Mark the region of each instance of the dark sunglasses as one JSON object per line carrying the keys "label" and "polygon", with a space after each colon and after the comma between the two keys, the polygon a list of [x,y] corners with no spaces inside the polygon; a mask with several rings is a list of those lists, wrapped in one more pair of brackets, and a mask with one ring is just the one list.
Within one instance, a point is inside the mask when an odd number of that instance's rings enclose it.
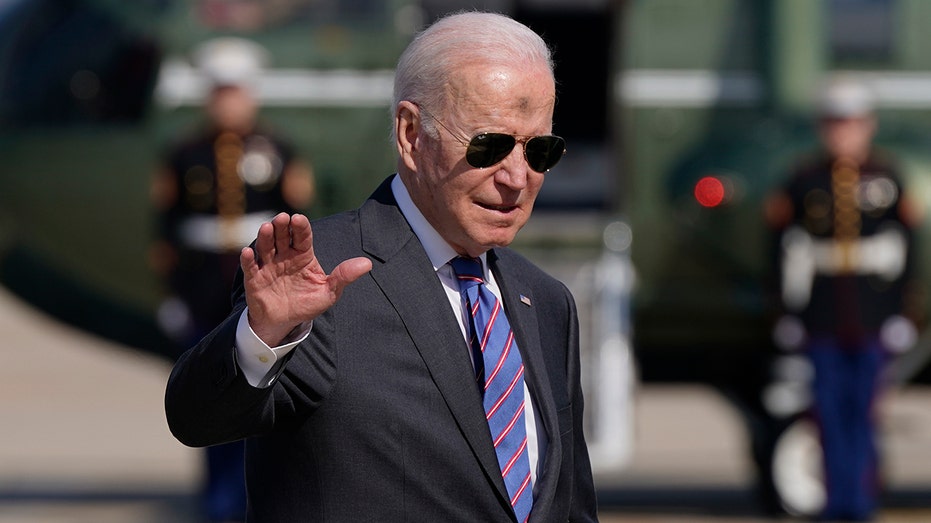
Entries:
{"label": "dark sunglasses", "polygon": [[504,160],[519,142],[523,145],[525,159],[532,170],[544,174],[558,163],[566,151],[565,141],[562,137],[551,135],[536,136],[528,137],[524,136],[518,137],[513,135],[501,133],[481,133],[466,141],[454,132],[437,118],[421,107],[421,111],[436,122],[461,144],[467,147],[466,154],[466,159],[469,165],[476,168],[484,168],[492,166]]}

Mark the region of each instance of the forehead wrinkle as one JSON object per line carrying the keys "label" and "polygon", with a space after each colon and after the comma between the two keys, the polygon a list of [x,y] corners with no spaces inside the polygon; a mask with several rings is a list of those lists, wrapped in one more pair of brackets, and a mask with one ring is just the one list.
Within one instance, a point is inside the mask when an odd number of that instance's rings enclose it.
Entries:
{"label": "forehead wrinkle", "polygon": [[[540,72],[535,68],[492,68],[482,67],[477,69],[476,74],[469,74],[461,68],[448,77],[443,87],[445,102],[442,110],[454,126],[465,132],[477,131],[472,125],[482,128],[494,128],[499,118],[511,118],[517,116],[522,118],[537,117],[540,111],[553,111],[556,96],[554,86],[548,94],[541,84],[527,85],[516,78],[530,71],[532,77]],[[506,132],[516,132],[514,128]],[[547,125],[553,126],[550,120]]]}

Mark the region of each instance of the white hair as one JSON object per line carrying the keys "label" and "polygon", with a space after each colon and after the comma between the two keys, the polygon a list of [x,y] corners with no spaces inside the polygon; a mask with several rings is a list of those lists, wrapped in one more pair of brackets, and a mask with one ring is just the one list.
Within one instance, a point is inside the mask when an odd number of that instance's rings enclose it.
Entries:
{"label": "white hair", "polygon": [[536,63],[546,63],[552,76],[554,67],[550,50],[542,38],[531,29],[511,18],[497,13],[469,11],[452,14],[438,20],[416,36],[401,55],[396,69],[392,113],[400,102],[406,100],[416,103],[434,114],[440,113],[444,103],[445,87],[449,78],[465,63],[479,61],[494,65],[506,65]]}

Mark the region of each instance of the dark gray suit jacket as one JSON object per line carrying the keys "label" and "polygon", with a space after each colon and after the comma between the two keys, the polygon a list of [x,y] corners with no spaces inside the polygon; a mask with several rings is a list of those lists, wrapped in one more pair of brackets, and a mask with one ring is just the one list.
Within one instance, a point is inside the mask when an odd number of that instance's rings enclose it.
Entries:
{"label": "dark gray suit jacket", "polygon": [[[232,316],[179,359],[172,372],[166,393],[166,411],[171,432],[186,445],[205,446],[247,437],[247,485],[249,497],[249,521],[262,523],[329,522],[505,522],[514,520],[473,376],[469,353],[445,293],[424,250],[401,213],[391,192],[389,177],[360,209],[313,222],[315,252],[328,273],[340,260],[363,255],[373,260],[373,271],[347,287],[337,305],[315,320],[310,337],[296,347],[274,372],[274,384],[266,389],[252,388],[238,370],[233,349],[237,320],[244,305],[241,280],[234,289],[235,310]],[[573,299],[566,287],[509,249],[495,249],[487,254],[523,357],[527,384],[548,440],[530,522],[593,521],[597,519],[592,473],[582,430],[583,401],[580,384],[578,322]],[[520,295],[530,298],[531,306],[521,302]]]}

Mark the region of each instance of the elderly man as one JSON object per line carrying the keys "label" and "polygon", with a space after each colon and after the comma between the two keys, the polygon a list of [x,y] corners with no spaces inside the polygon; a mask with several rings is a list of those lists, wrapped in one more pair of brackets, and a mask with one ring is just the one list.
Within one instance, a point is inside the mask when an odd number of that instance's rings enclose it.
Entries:
{"label": "elderly man", "polygon": [[577,314],[574,302],[566,287],[506,247],[529,217],[546,172],[564,155],[565,141],[551,134],[555,89],[552,61],[544,41],[526,27],[503,15],[469,12],[443,18],[422,32],[402,55],[397,68],[393,128],[399,157],[397,174],[388,178],[360,208],[311,223],[304,216],[280,214],[260,227],[255,243],[241,252],[242,277],[234,288],[235,312],[178,361],[169,380],[165,407],[172,432],[185,444],[199,446],[246,438],[250,521],[410,522],[593,521],[597,519],[592,474],[583,434]]}

